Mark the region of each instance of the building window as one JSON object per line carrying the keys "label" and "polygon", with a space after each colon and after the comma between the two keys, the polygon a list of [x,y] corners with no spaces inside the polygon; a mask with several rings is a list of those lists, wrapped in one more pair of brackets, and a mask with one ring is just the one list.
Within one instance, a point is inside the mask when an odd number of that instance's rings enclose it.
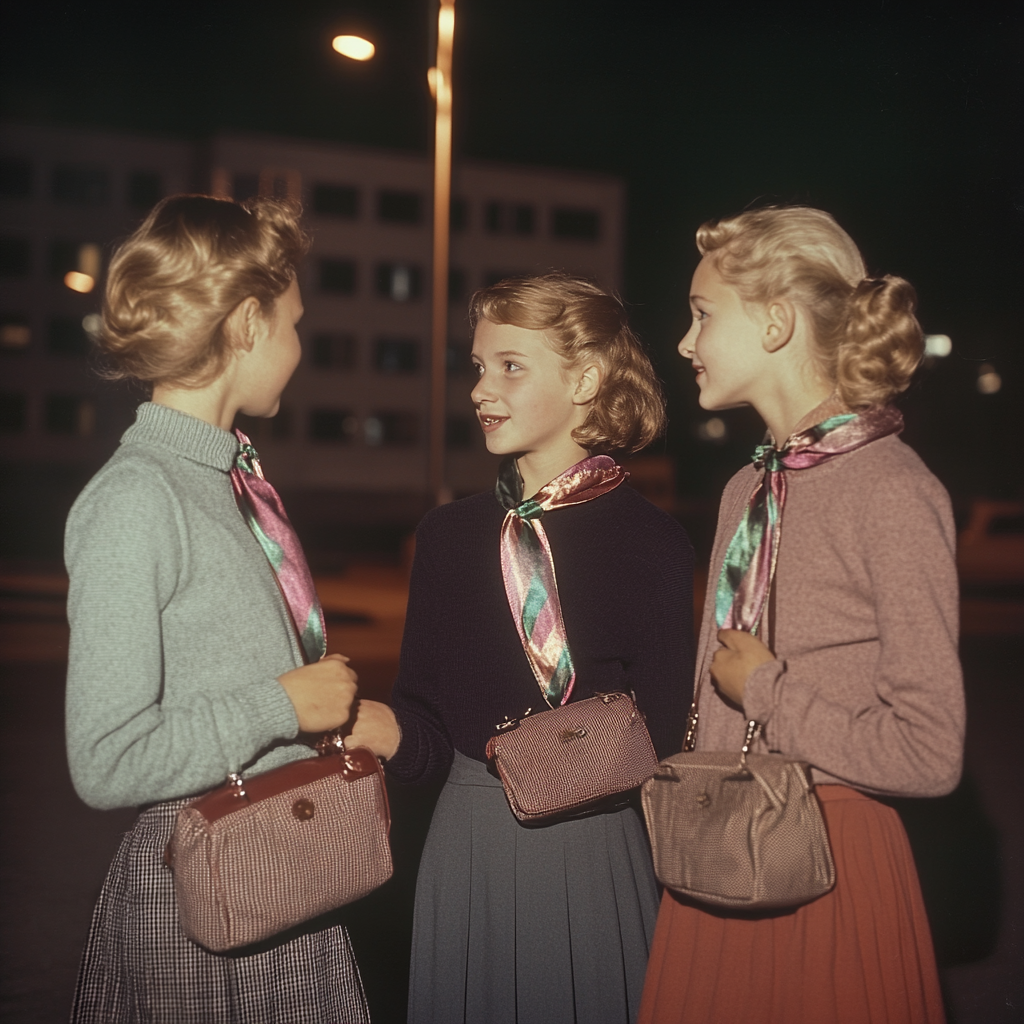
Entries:
{"label": "building window", "polygon": [[258,174],[246,172],[233,173],[231,180],[232,196],[238,203],[259,195],[259,187],[260,183]]}
{"label": "building window", "polygon": [[476,423],[469,416],[447,416],[445,430],[445,439],[446,447],[450,449],[464,450],[472,447],[476,429]]}
{"label": "building window", "polygon": [[486,204],[484,217],[486,230],[492,234],[512,234],[522,236],[528,236],[534,234],[536,217],[534,207],[526,204],[504,204],[492,201]]}
{"label": "building window", "polygon": [[357,363],[357,345],[356,338],[350,334],[320,333],[312,337],[310,343],[310,363],[317,368],[346,371],[354,369]]}
{"label": "building window", "polygon": [[485,227],[488,233],[496,234],[502,231],[503,212],[501,203],[496,202],[490,202],[485,205],[484,212],[484,221]]}
{"label": "building window", "polygon": [[378,265],[375,274],[375,289],[378,295],[395,301],[402,302],[419,299],[422,289],[422,270],[416,265],[387,263]]}
{"label": "building window", "polygon": [[464,298],[466,291],[466,275],[465,271],[459,268],[449,268],[448,283],[448,298],[450,302],[459,302]]}
{"label": "building window", "polygon": [[344,259],[326,258],[320,260],[319,269],[320,287],[322,291],[341,295],[351,295],[355,293],[357,282],[357,270],[355,261]]}
{"label": "building window", "polygon": [[312,196],[312,202],[314,213],[322,216],[352,219],[358,217],[358,192],[355,187],[322,183],[317,183],[313,185]]}
{"label": "building window", "polygon": [[51,192],[54,200],[58,203],[83,206],[101,206],[108,202],[110,194],[110,178],[108,170],[102,166],[79,164],[61,164],[54,165]]}
{"label": "building window", "polygon": [[473,363],[470,357],[470,346],[466,343],[458,342],[449,340],[446,349],[446,366],[447,374],[452,377],[468,375],[475,372]]}
{"label": "building window", "polygon": [[351,441],[358,429],[358,422],[349,409],[319,408],[311,410],[309,418],[309,436],[313,441],[336,443],[347,443]]}
{"label": "building window", "polygon": [[7,277],[27,276],[30,272],[30,243],[28,239],[6,237],[8,238],[0,238],[0,276]]}
{"label": "building window", "polygon": [[27,425],[27,397],[22,393],[0,392],[0,433],[6,434],[23,432]]}
{"label": "building window", "polygon": [[11,199],[28,198],[32,191],[32,165],[28,160],[6,157],[0,160],[0,197]]}
{"label": "building window", "polygon": [[24,351],[29,346],[31,339],[31,334],[28,317],[24,314],[12,313],[0,314],[0,351],[7,352]]}
{"label": "building window", "polygon": [[418,372],[420,364],[420,346],[418,341],[410,339],[392,338],[379,338],[374,342],[373,359],[374,369],[383,374],[414,374]]}
{"label": "building window", "polygon": [[407,224],[419,224],[422,218],[422,197],[418,192],[383,190],[378,193],[377,200],[377,215],[379,220],[386,223]]}
{"label": "building window", "polygon": [[150,210],[163,196],[161,177],[159,173],[151,171],[134,171],[128,176],[127,193],[127,200],[130,207],[137,210],[144,211]]}
{"label": "building window", "polygon": [[59,434],[89,436],[95,431],[95,404],[91,399],[72,395],[48,395],[45,402],[45,425],[48,432]]}
{"label": "building window", "polygon": [[535,229],[535,210],[533,206],[527,205],[515,205],[512,209],[512,230],[514,234],[522,236],[528,236],[533,234]]}
{"label": "building window", "polygon": [[64,356],[82,356],[88,354],[90,347],[89,339],[80,319],[72,317],[52,317],[49,323],[47,335],[47,345],[48,351],[54,354]]}
{"label": "building window", "polygon": [[469,207],[467,202],[464,198],[456,197],[451,200],[450,211],[450,229],[454,232],[460,232],[466,230],[468,226],[469,216]]}
{"label": "building window", "polygon": [[374,446],[395,446],[406,447],[416,445],[419,435],[419,417],[413,413],[391,412],[375,412],[364,421],[364,438],[367,445]]}
{"label": "building window", "polygon": [[551,230],[554,236],[558,238],[585,241],[597,241],[600,233],[600,215],[598,210],[570,208],[555,208],[552,212]]}
{"label": "building window", "polygon": [[291,438],[293,431],[293,412],[291,408],[282,406],[274,417],[270,419],[270,427],[271,437],[275,440],[282,441]]}

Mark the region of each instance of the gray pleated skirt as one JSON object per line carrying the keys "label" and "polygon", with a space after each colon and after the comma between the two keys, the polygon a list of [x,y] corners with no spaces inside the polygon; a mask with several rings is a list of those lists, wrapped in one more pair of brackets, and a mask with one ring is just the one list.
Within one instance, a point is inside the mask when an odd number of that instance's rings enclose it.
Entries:
{"label": "gray pleated skirt", "polygon": [[416,894],[408,1024],[629,1024],[636,1019],[658,908],[658,895],[647,838],[640,818],[633,808],[542,827],[523,827],[512,814],[500,783],[483,764],[456,752],[453,767],[435,810],[420,867]]}
{"label": "gray pleated skirt", "polygon": [[361,1024],[370,1020],[361,982],[346,930],[327,915],[260,944],[224,954],[214,954],[186,939],[179,925],[171,872],[162,857],[183,800],[158,804],[144,811],[123,840],[109,870],[97,904],[82,961],[71,1019],[73,1024],[299,1024]]}

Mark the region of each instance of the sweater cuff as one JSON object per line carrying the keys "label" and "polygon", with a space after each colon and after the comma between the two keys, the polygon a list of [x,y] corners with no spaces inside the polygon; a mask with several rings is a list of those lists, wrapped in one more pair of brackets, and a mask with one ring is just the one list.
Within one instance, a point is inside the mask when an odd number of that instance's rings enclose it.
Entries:
{"label": "sweater cuff", "polygon": [[251,708],[254,718],[255,729],[258,733],[258,740],[261,746],[280,739],[291,740],[298,736],[299,728],[296,712],[292,703],[284,689],[276,678],[266,680],[265,685],[250,687],[246,692],[246,702]]}
{"label": "sweater cuff", "polygon": [[763,663],[755,668],[748,677],[745,686],[743,703],[744,713],[748,719],[763,724],[768,722],[774,709],[776,684],[785,671],[785,663],[779,659]]}

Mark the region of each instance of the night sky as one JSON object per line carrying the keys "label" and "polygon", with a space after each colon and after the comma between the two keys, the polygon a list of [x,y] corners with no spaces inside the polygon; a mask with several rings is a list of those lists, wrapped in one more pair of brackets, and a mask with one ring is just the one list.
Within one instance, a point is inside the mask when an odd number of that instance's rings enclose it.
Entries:
{"label": "night sky", "polygon": [[[1024,496],[1018,451],[1024,422],[1024,103],[1024,5],[977,2],[953,5],[890,3],[615,3],[595,0],[457,0],[455,79],[456,155],[614,172],[628,181],[630,206],[625,291],[635,325],[650,346],[672,397],[669,448],[679,456],[683,493],[708,493],[741,463],[759,431],[750,411],[728,413],[732,440],[714,450],[695,439],[696,387],[673,347],[685,328],[688,279],[697,260],[692,236],[700,221],[760,202],[804,202],[831,211],[861,246],[871,271],[904,275],[918,288],[923,327],[953,337],[953,356],[922,373],[905,400],[909,439],[958,497],[980,494]],[[423,0],[219,3],[79,5],[26,2],[2,15],[2,115],[29,122],[78,124],[192,137],[227,128],[430,151],[433,111],[426,85],[433,9]],[[342,30],[367,35],[378,45],[378,56],[366,66],[346,61],[329,50],[329,39]],[[999,395],[977,393],[978,366],[988,360],[1004,380]]]}

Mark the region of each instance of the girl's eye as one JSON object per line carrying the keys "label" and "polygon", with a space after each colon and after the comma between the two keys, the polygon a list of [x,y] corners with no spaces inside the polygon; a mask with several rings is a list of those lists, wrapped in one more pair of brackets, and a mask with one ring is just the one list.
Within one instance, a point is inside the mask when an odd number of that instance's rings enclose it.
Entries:
{"label": "girl's eye", "polygon": [[478,377],[482,377],[484,371],[484,367],[479,363],[473,363],[473,372],[475,372]]}
{"label": "girl's eye", "polygon": [[520,365],[510,361],[506,361],[504,365],[506,370],[512,371],[521,369]]}

